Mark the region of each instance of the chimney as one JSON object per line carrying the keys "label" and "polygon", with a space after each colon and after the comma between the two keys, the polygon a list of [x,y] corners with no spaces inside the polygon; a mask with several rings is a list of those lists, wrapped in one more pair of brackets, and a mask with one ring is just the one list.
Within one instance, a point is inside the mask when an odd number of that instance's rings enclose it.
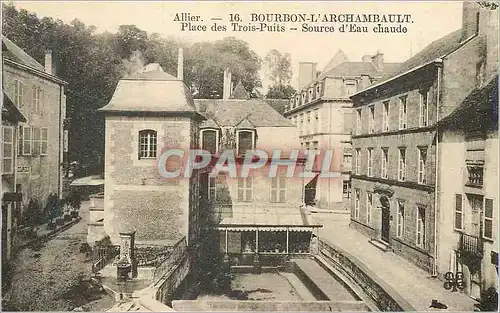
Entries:
{"label": "chimney", "polygon": [[369,76],[364,74],[362,75],[361,76],[361,86],[360,90],[362,90],[370,86],[371,84],[371,80]]}
{"label": "chimney", "polygon": [[368,55],[364,55],[362,58],[362,62],[372,62],[372,56]]}
{"label": "chimney", "polygon": [[230,98],[232,90],[232,75],[228,67],[224,71],[223,91],[223,100],[227,100]]}
{"label": "chimney", "polygon": [[299,90],[300,90],[306,86],[311,82],[316,79],[316,73],[317,75],[316,69],[317,63],[309,62],[300,62],[299,65]]}
{"label": "chimney", "polygon": [[183,50],[184,49],[180,48],[178,50],[178,61],[177,76],[178,80],[184,81],[183,80]]}
{"label": "chimney", "polygon": [[383,53],[382,53],[378,51],[377,52],[374,56],[371,57],[374,65],[378,71],[383,71],[384,67],[384,64]]}
{"label": "chimney", "polygon": [[53,68],[53,61],[52,54],[52,50],[46,50],[45,55],[45,72],[48,74],[53,75],[55,72]]}
{"label": "chimney", "polygon": [[479,25],[480,7],[476,2],[470,1],[463,1],[462,22],[462,41],[463,41],[478,33],[479,29]]}

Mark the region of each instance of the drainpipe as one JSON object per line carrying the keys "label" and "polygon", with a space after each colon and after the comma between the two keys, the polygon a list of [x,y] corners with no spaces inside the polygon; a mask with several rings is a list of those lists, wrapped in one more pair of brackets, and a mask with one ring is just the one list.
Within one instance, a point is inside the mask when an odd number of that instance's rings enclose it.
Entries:
{"label": "drainpipe", "polygon": [[[439,130],[440,129],[436,128],[436,149],[435,172],[435,197],[434,206],[435,210],[434,227],[434,262],[432,272],[432,277],[437,277],[438,259],[438,224],[439,226],[438,219],[440,220],[440,210],[438,209],[439,203],[438,204],[439,184]],[[441,91],[441,87],[442,63],[437,69],[437,86],[436,109],[436,124],[439,120],[440,96]]]}
{"label": "drainpipe", "polygon": [[59,118],[58,116],[59,122],[58,136],[59,138],[58,169],[58,195],[59,199],[62,199],[62,181],[61,177],[62,173],[62,158],[61,156],[63,152],[62,138],[61,134],[63,126],[63,122],[61,118],[62,116],[62,95],[63,91],[62,89],[62,85],[60,85],[59,104]]}

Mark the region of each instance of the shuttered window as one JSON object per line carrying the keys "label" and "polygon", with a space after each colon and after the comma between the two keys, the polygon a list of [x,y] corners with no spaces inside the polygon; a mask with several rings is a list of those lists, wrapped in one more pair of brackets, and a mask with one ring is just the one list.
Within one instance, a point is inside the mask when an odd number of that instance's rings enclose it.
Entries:
{"label": "shuttered window", "polygon": [[455,205],[454,224],[454,228],[457,230],[463,230],[463,202],[462,195],[460,194],[455,194]]}
{"label": "shuttered window", "polygon": [[493,239],[493,199],[490,199],[486,198],[485,201],[484,213],[483,218],[483,237],[489,239]]}
{"label": "shuttered window", "polygon": [[2,126],[2,139],[3,143],[2,148],[2,174],[12,174],[14,170],[14,128],[11,126]]}

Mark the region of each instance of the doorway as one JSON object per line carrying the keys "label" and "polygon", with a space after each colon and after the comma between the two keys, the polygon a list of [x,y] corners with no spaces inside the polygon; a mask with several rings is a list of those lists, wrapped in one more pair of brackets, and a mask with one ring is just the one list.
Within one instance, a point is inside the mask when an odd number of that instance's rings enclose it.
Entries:
{"label": "doorway", "polygon": [[390,205],[389,201],[386,197],[382,197],[380,198],[381,208],[381,238],[384,242],[389,243],[390,231]]}

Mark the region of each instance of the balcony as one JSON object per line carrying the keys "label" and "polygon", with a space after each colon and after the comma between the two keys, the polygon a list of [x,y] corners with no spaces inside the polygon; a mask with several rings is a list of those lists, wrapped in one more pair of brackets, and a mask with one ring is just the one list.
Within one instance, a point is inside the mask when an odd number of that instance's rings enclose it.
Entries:
{"label": "balcony", "polygon": [[482,258],[483,252],[483,243],[480,237],[470,235],[462,233],[460,234],[459,249],[460,253],[471,254],[477,256],[481,256]]}
{"label": "balcony", "polygon": [[483,177],[484,173],[482,165],[467,165],[468,175],[468,179],[466,184],[467,186],[476,187],[482,187],[483,185]]}

